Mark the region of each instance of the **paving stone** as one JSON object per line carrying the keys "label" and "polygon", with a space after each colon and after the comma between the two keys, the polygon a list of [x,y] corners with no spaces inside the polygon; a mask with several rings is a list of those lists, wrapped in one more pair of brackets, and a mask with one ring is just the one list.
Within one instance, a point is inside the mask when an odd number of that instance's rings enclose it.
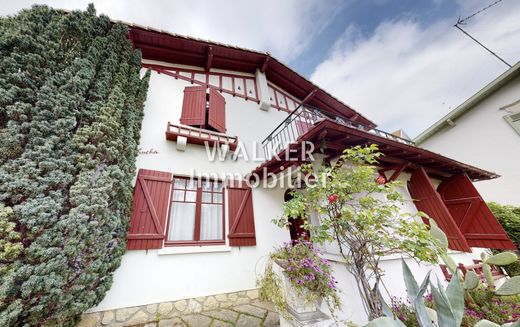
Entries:
{"label": "paving stone", "polygon": [[236,324],[236,327],[249,327],[260,326],[261,320],[261,319],[252,316],[241,314]]}
{"label": "paving stone", "polygon": [[224,322],[219,320],[214,319],[212,324],[211,327],[227,327],[234,326],[234,324],[228,322]]}
{"label": "paving stone", "polygon": [[172,312],[173,308],[173,304],[170,302],[159,303],[157,311],[160,317],[168,317],[171,312]]}
{"label": "paving stone", "polygon": [[147,305],[146,308],[147,312],[151,314],[155,314],[157,312],[158,304],[149,304],[151,305]]}
{"label": "paving stone", "polygon": [[128,320],[124,322],[124,326],[130,326],[134,325],[143,324],[149,322],[155,318],[150,318],[146,312],[142,311],[139,311]]}
{"label": "paving stone", "polygon": [[269,311],[275,312],[276,310],[274,305],[272,302],[264,301],[261,301],[257,302],[253,302],[250,304],[258,307],[263,308]]}
{"label": "paving stone", "polygon": [[215,310],[202,313],[205,315],[216,318],[222,320],[233,322],[235,322],[236,321],[239,314],[237,312],[225,309],[218,309],[220,310]]}
{"label": "paving stone", "polygon": [[262,325],[262,326],[267,327],[276,327],[280,326],[280,323],[279,314],[278,314],[274,312],[268,312],[267,316],[264,321]]}
{"label": "paving stone", "polygon": [[159,327],[184,327],[187,325],[179,318],[174,318],[172,319],[161,319],[157,325]]}
{"label": "paving stone", "polygon": [[135,313],[139,310],[139,307],[128,307],[130,308],[126,308],[118,309],[116,312],[116,320],[122,322],[126,321]]}
{"label": "paving stone", "polygon": [[185,300],[181,300],[174,302],[174,305],[176,309],[180,312],[182,312],[186,309],[187,305],[187,301]]}
{"label": "paving stone", "polygon": [[84,314],[80,322],[77,326],[78,327],[92,327],[97,325],[100,319],[100,314],[98,313],[93,313],[89,314]]}
{"label": "paving stone", "polygon": [[185,312],[188,313],[200,313],[202,310],[202,308],[201,304],[196,301],[192,299],[189,301]]}
{"label": "paving stone", "polygon": [[215,295],[216,300],[219,302],[226,302],[227,300],[227,294],[217,294],[219,295]]}
{"label": "paving stone", "polygon": [[237,305],[247,304],[251,302],[251,300],[249,298],[245,297],[239,297],[235,302],[236,306]]}
{"label": "paving stone", "polygon": [[203,310],[206,311],[217,309],[219,307],[219,303],[213,296],[209,296],[204,303],[204,305]]}
{"label": "paving stone", "polygon": [[208,317],[201,315],[187,315],[189,316],[184,316],[183,319],[190,327],[207,327],[211,325],[212,319]]}
{"label": "paving stone", "polygon": [[236,293],[232,293],[228,294],[228,300],[231,302],[235,302],[238,298],[238,294]]}
{"label": "paving stone", "polygon": [[244,305],[240,305],[233,308],[233,310],[245,313],[256,316],[260,318],[262,318],[265,316],[266,312],[266,310],[265,309],[250,305],[251,304],[248,304]]}
{"label": "paving stone", "polygon": [[257,299],[259,295],[259,293],[258,289],[253,289],[255,290],[248,290],[246,293],[249,298],[253,300]]}
{"label": "paving stone", "polygon": [[152,323],[148,323],[142,326],[145,327],[155,327],[158,325],[154,322]]}
{"label": "paving stone", "polygon": [[114,319],[114,312],[110,310],[111,311],[105,311],[103,314],[102,322],[100,322],[104,325],[109,325]]}

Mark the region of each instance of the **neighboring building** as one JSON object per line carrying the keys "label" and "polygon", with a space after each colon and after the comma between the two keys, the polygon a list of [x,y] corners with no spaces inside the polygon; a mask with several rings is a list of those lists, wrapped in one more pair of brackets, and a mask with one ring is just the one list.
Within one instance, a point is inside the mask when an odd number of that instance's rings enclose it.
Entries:
{"label": "neighboring building", "polygon": [[415,138],[415,142],[422,147],[445,154],[456,159],[496,172],[500,178],[475,184],[478,189],[488,201],[493,201],[504,204],[520,205],[520,63],[519,62],[438,121]]}
{"label": "neighboring building", "polygon": [[[143,53],[143,68],[152,70],[141,133],[131,225],[125,254],[120,267],[115,273],[113,285],[102,302],[90,311],[95,312],[119,309],[115,316],[120,322],[145,310],[159,310],[162,318],[173,311],[192,312],[235,303],[244,303],[257,296],[255,279],[263,270],[266,257],[273,248],[291,239],[297,232],[279,228],[270,221],[280,216],[288,187],[250,187],[236,179],[226,181],[218,176],[234,173],[246,174],[254,172],[261,176],[286,173],[289,168],[302,162],[271,158],[271,152],[308,141],[325,151],[314,156],[327,160],[335,160],[344,148],[360,144],[376,143],[385,155],[381,160],[381,171],[389,180],[403,180],[402,192],[407,202],[402,211],[414,213],[419,209],[433,216],[448,235],[455,260],[467,264],[478,258],[479,248],[511,248],[512,244],[485,204],[467,215],[453,209],[450,203],[470,196],[483,203],[470,181],[493,179],[495,174],[417,147],[410,141],[379,130],[374,123],[307,80],[268,54],[186,37],[130,24],[130,39]],[[363,324],[366,319],[354,280],[345,270],[333,248],[325,247],[328,258],[333,259],[344,305],[339,317]],[[387,286],[397,297],[405,294],[399,258],[389,257],[381,267],[387,271]],[[209,161],[204,141],[217,142],[224,151],[235,151],[223,161]],[[198,187],[188,180],[195,172],[214,176]],[[442,277],[439,267],[413,266],[418,279],[432,268]],[[255,153],[267,157],[261,160],[251,160]],[[103,317],[110,322],[113,317],[111,312]],[[417,201],[415,206],[406,184]],[[442,190],[439,194],[433,185],[440,185]],[[480,219],[481,225],[468,223]],[[244,148],[250,159],[244,158]],[[255,150],[255,143],[262,145]]]}

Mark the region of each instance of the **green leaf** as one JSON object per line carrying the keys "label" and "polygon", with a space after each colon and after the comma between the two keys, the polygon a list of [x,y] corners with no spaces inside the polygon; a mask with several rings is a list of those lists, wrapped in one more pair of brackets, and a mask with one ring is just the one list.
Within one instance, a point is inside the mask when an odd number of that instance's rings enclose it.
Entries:
{"label": "green leaf", "polygon": [[409,267],[403,258],[402,260],[402,264],[403,276],[408,296],[409,300],[413,303],[415,301],[419,292],[419,287]]}
{"label": "green leaf", "polygon": [[426,307],[426,311],[428,315],[434,326],[438,326],[438,321],[437,312],[434,310],[428,307]]}
{"label": "green leaf", "polygon": [[450,281],[446,290],[446,295],[448,299],[451,306],[454,317],[456,322],[456,326],[459,326],[461,324],[464,311],[464,291],[459,279],[455,277],[450,280]]}
{"label": "green leaf", "polygon": [[448,249],[448,239],[446,235],[437,225],[434,220],[430,218],[429,220],[430,222],[430,233],[431,235],[438,244],[440,247]]}
{"label": "green leaf", "polygon": [[[439,326],[446,327],[459,327],[460,324],[457,324],[457,320],[455,316],[450,303],[444,291],[441,287],[435,287],[431,282],[431,289],[433,297],[437,310],[437,314],[438,318]],[[441,285],[439,281],[438,280],[438,285]],[[452,278],[453,280],[458,278]]]}
{"label": "green leaf", "polygon": [[501,326],[488,320],[483,319],[485,320],[481,320],[474,326],[477,327],[499,327]]}
{"label": "green leaf", "polygon": [[504,296],[520,294],[520,276],[515,276],[506,280],[495,292],[498,295]]}
{"label": "green leaf", "polygon": [[518,261],[518,258],[516,254],[512,252],[504,252],[497,254],[490,257],[486,259],[486,263],[490,265],[496,265],[501,266],[508,265],[517,261]]}
{"label": "green leaf", "polygon": [[392,318],[394,318],[394,315],[391,309],[383,297],[379,289],[377,291],[379,299],[380,299],[382,306],[383,314],[384,312],[385,316]]}
{"label": "green leaf", "polygon": [[469,290],[473,290],[473,289],[477,288],[480,282],[480,278],[479,277],[475,272],[470,270],[471,271],[467,271],[464,284],[465,284],[465,288]]}
{"label": "green leaf", "polygon": [[416,313],[417,318],[423,327],[429,326],[433,326],[431,320],[426,311],[423,296],[426,290],[429,283],[430,277],[430,271],[427,275],[423,281],[420,287],[417,283],[409,267],[403,258],[402,263],[403,275],[408,295],[409,300],[414,306]]}
{"label": "green leaf", "polygon": [[400,321],[387,317],[379,317],[369,322],[366,326],[367,327],[401,327],[405,325]]}
{"label": "green leaf", "polygon": [[457,266],[457,265],[455,262],[448,254],[444,253],[440,255],[440,256],[443,261],[444,262],[451,273],[456,276]]}

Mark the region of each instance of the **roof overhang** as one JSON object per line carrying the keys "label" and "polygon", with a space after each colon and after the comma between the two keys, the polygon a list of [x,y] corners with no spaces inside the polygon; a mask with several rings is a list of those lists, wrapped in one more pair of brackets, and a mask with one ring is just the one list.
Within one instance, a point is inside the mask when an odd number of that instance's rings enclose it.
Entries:
{"label": "roof overhang", "polygon": [[454,109],[416,137],[413,141],[418,144],[422,143],[443,128],[451,124],[459,117],[476,106],[477,105],[510,81],[514,78],[520,75],[520,61],[511,68],[506,71],[471,97]]}
{"label": "roof overhang", "polygon": [[[405,165],[405,171],[411,171],[423,166],[430,176],[443,180],[454,175],[465,174],[473,181],[493,179],[499,177],[497,174],[466,164],[419,147],[407,144],[356,128],[343,125],[328,119],[325,119],[317,124],[299,138],[297,142],[290,145],[288,149],[301,148],[301,143],[305,141],[314,143],[316,147],[323,149],[326,159],[331,160],[340,156],[345,148],[360,145],[378,144],[380,152],[384,154],[379,160],[378,166],[389,169]],[[278,156],[281,160],[275,157],[265,162],[252,172],[263,178],[266,172],[276,174],[291,166],[303,164],[297,160],[286,160],[285,149]]]}
{"label": "roof overhang", "polygon": [[208,70],[213,69],[229,70],[254,74],[258,68],[266,74],[267,79],[299,99],[305,100],[308,105],[315,106],[334,114],[371,127],[376,127],[374,123],[324,90],[320,88],[269,54],[215,42],[189,37],[124,22],[129,28],[129,37],[135,48],[140,49],[144,59],[154,60],[177,64],[204,67]]}

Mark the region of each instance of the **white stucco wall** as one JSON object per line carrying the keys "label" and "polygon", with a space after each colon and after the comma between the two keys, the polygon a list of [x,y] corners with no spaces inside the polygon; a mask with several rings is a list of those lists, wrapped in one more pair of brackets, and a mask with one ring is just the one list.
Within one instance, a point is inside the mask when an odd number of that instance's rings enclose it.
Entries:
{"label": "white stucco wall", "polygon": [[[113,285],[103,301],[91,311],[96,311],[168,301],[255,288],[257,272],[263,271],[264,257],[276,246],[290,239],[289,231],[280,229],[270,222],[272,218],[280,217],[285,189],[267,189],[258,188],[252,190],[257,246],[239,248],[226,246],[198,247],[170,247],[159,250],[149,250],[129,251],[124,255],[120,268],[115,272]],[[205,146],[189,144],[184,152],[177,151],[175,142],[166,140],[165,134],[167,122],[178,124],[181,114],[184,87],[192,85],[188,82],[152,71],[145,108],[140,143],[140,148],[144,151],[154,149],[157,154],[140,154],[137,159],[137,168],[143,168],[171,172],[177,175],[191,176],[192,172],[225,174],[230,173],[250,173],[261,161],[238,159],[212,162],[208,160]],[[267,111],[261,110],[258,103],[223,93],[226,100],[226,119],[227,135],[238,136],[239,140],[244,143],[251,157],[253,148],[252,141],[261,142],[288,114],[271,108]],[[227,213],[225,218],[226,234],[229,229]],[[163,254],[174,251],[188,253]],[[209,253],[200,251],[218,251]]]}
{"label": "white stucco wall", "polygon": [[[90,311],[99,311],[243,290],[255,288],[258,274],[263,272],[266,256],[273,248],[290,239],[289,232],[274,225],[270,220],[281,215],[285,188],[270,189],[254,188],[253,194],[257,246],[243,248],[223,246],[201,247],[170,247],[159,250],[149,250],[129,251],[124,255],[120,268],[115,272],[113,285],[102,302]],[[137,167],[171,172],[175,174],[189,176],[193,171],[205,173],[247,173],[261,163],[240,159],[236,161],[209,162],[203,146],[189,144],[184,152],[177,151],[175,142],[165,140],[166,122],[178,123],[180,118],[184,88],[191,83],[153,72],[150,83],[141,135],[140,146],[143,151],[154,149],[156,154],[140,154],[137,160]],[[227,135],[237,136],[251,150],[251,142],[263,140],[288,114],[272,108],[267,111],[261,110],[258,103],[224,94],[226,101]],[[365,322],[366,318],[353,277],[347,273],[343,264],[333,263],[344,306],[339,317],[359,323]],[[382,264],[387,276],[386,285],[392,295],[404,297],[405,291],[401,271],[400,260],[391,257]],[[439,278],[444,279],[437,267],[416,266],[412,261],[410,264],[418,279],[422,278],[430,268],[439,272]],[[416,213],[415,208],[405,187],[401,190],[408,201],[402,211]],[[476,255],[456,253],[456,262],[470,263]],[[403,173],[400,177],[405,185],[409,175]],[[230,229],[226,213],[226,230]]]}
{"label": "white stucco wall", "polygon": [[419,145],[419,146],[438,152],[455,159],[500,174],[500,178],[494,180],[477,182],[475,185],[486,201],[493,201],[505,204],[520,205],[520,137],[506,122],[502,117],[509,113],[500,109],[520,99],[520,78],[517,77],[472,109],[457,119],[453,127],[447,126]]}

